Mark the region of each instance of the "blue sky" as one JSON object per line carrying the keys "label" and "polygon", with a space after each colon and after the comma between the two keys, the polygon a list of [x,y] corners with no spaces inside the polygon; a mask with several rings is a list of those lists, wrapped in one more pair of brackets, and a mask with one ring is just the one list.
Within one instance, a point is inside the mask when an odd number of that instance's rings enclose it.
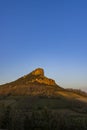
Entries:
{"label": "blue sky", "polygon": [[45,72],[46,75],[56,80],[56,82],[60,84],[61,86],[66,87],[80,88],[84,90],[87,90],[87,38],[87,1],[85,0],[14,0],[16,1],[8,0],[1,0],[0,3],[0,84],[8,82],[16,79],[23,75],[28,73],[34,69],[40,67],[44,68]]}

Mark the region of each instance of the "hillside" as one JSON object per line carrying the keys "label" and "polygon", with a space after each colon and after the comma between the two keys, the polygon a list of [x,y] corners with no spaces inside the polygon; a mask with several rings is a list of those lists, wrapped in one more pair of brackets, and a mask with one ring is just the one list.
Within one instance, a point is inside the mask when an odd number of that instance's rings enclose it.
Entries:
{"label": "hillside", "polygon": [[72,98],[81,100],[86,101],[87,94],[76,91],[72,89],[71,90],[67,89],[65,89],[56,84],[55,80],[49,78],[44,75],[44,70],[42,68],[38,68],[36,69],[30,73],[20,78],[15,81],[2,85],[0,85],[0,95],[23,95],[36,96],[40,95],[45,96],[43,95],[50,96],[56,96],[60,95],[67,98]]}
{"label": "hillside", "polygon": [[87,94],[83,92],[77,90],[69,89],[65,89],[56,84],[55,80],[48,78],[44,75],[44,70],[41,68],[39,68],[24,76],[12,82],[6,84],[0,85],[0,129],[17,130],[66,130],[86,130],[87,128]]}

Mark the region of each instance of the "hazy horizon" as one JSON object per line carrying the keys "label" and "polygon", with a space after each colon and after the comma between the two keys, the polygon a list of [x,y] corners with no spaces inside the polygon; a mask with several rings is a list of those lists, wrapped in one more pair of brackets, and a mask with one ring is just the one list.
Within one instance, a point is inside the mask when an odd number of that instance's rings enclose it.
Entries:
{"label": "hazy horizon", "polygon": [[69,1],[71,0],[64,0],[60,1],[56,0],[55,1],[51,0],[38,1],[32,0],[34,1],[28,0],[25,1],[21,0],[10,1],[3,0],[5,1],[0,1],[0,55],[0,84],[2,84],[15,80],[20,77],[31,72],[33,70],[38,67],[43,68],[47,77],[52,78],[60,85],[63,87],[68,88],[79,88],[87,91],[87,35],[87,1],[77,0]]}

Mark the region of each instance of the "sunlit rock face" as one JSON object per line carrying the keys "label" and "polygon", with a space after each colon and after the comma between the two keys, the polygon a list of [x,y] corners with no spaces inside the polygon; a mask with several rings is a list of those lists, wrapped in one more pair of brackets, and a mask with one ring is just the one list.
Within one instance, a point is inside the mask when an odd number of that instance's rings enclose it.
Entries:
{"label": "sunlit rock face", "polygon": [[41,68],[37,68],[39,69],[36,69],[30,73],[35,76],[39,76],[35,79],[36,78],[32,79],[31,83],[32,81],[32,83],[37,82],[41,84],[54,85],[56,85],[55,81],[44,76],[44,70]]}
{"label": "sunlit rock face", "polygon": [[39,76],[37,75],[44,76],[44,70],[42,68],[38,68],[34,70],[34,72],[33,70],[31,74],[34,75],[36,75]]}
{"label": "sunlit rock face", "polygon": [[55,85],[55,81],[51,79],[49,79],[45,77],[43,77],[45,78],[42,77],[38,78],[32,81],[35,82],[35,81],[42,84],[52,85]]}

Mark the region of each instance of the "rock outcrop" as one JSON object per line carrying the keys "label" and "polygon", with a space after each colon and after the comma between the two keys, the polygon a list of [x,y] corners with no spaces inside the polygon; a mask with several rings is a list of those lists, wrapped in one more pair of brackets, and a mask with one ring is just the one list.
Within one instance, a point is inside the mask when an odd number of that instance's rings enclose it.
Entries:
{"label": "rock outcrop", "polygon": [[37,82],[41,84],[52,85],[56,85],[55,81],[44,76],[44,70],[42,68],[38,68],[36,69],[30,73],[34,76],[38,76],[35,78],[36,77],[32,78],[33,79],[29,82],[35,83],[33,82]]}
{"label": "rock outcrop", "polygon": [[31,72],[31,74],[37,76],[35,75],[39,76],[37,75],[41,76],[44,76],[44,70],[42,68],[39,68],[35,69],[35,70]]}

